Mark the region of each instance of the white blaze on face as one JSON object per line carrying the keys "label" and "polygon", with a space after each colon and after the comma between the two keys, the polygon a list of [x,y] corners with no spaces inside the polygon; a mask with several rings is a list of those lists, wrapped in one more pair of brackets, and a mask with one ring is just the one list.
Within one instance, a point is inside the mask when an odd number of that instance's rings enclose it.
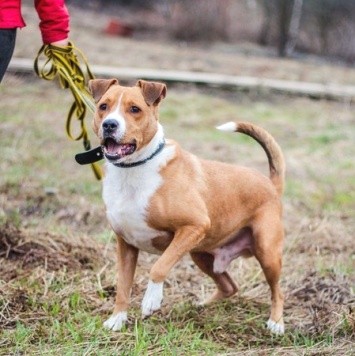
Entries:
{"label": "white blaze on face", "polygon": [[112,112],[108,114],[106,118],[102,121],[99,133],[99,136],[103,137],[103,124],[104,124],[106,120],[110,120],[112,119],[117,121],[119,126],[117,131],[114,136],[117,141],[119,141],[124,137],[126,130],[126,122],[124,117],[122,114],[121,105],[122,101],[123,93],[122,93],[118,101],[118,105],[117,106]]}

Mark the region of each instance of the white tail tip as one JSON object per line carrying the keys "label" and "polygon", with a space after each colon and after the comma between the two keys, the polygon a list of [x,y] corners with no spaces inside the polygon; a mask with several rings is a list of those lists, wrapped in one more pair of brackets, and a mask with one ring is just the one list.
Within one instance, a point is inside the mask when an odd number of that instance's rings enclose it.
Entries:
{"label": "white tail tip", "polygon": [[224,131],[228,131],[235,132],[237,129],[237,124],[234,122],[230,122],[226,123],[216,127],[219,130]]}

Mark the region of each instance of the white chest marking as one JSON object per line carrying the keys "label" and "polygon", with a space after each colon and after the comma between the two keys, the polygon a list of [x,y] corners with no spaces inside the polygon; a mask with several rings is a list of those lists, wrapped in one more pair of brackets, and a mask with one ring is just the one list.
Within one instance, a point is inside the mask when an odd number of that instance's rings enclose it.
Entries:
{"label": "white chest marking", "polygon": [[166,148],[152,160],[140,166],[128,168],[120,168],[108,163],[106,173],[103,184],[103,198],[106,205],[108,219],[114,231],[118,234],[128,243],[140,249],[150,253],[162,253],[152,245],[151,241],[154,237],[161,236],[161,232],[155,230],[148,226],[146,222],[148,208],[150,199],[161,185],[163,180],[160,174],[160,168],[165,165],[167,161],[174,156],[174,147],[164,147]]}

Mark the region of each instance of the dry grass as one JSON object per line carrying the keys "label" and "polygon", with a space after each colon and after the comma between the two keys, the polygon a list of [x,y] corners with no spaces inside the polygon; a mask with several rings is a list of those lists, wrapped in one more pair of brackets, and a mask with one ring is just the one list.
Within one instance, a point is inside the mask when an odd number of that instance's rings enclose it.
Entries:
{"label": "dry grass", "polygon": [[[202,294],[210,292],[211,284],[196,269],[188,259],[183,260],[172,274],[166,284],[164,305],[161,313],[154,316],[146,323],[136,322],[133,318],[139,318],[139,306],[146,282],[144,275],[152,260],[150,256],[142,255],[133,291],[132,312],[126,332],[111,334],[109,347],[118,346],[123,342],[130,342],[130,350],[134,350],[137,345],[131,338],[137,327],[143,327],[146,334],[163,335],[169,332],[169,325],[182,331],[187,323],[193,324],[193,332],[203,340],[213,341],[214,345],[227,352],[256,348],[267,353],[268,348],[277,354],[287,354],[293,349],[299,355],[303,349],[326,354],[338,349],[338,354],[347,354],[352,348],[351,338],[355,331],[355,321],[353,307],[354,299],[349,290],[349,280],[344,276],[342,280],[334,273],[312,272],[283,284],[287,296],[286,309],[287,332],[284,338],[272,338],[264,327],[265,317],[268,312],[267,289],[263,280],[258,280],[258,275],[242,268],[245,278],[252,279],[242,288],[245,292],[225,302],[202,308],[191,303],[200,299]],[[6,258],[1,261],[2,271],[0,277],[3,281],[0,327],[4,330],[18,330],[19,323],[34,333],[41,332],[37,339],[27,341],[35,351],[38,340],[52,340],[45,328],[52,328],[53,318],[60,323],[70,323],[69,313],[87,313],[89,318],[95,321],[94,333],[102,334],[100,319],[110,313],[114,294],[114,248],[112,244],[101,245],[89,237],[56,235],[44,232],[38,236],[25,236],[26,232],[5,223],[0,230],[3,243],[0,250],[6,252]],[[1,345],[9,350],[14,350],[13,340],[10,336]],[[62,350],[63,345],[56,341],[52,346]],[[160,354],[158,347],[153,347],[155,353]],[[290,271],[286,268],[284,275]]]}

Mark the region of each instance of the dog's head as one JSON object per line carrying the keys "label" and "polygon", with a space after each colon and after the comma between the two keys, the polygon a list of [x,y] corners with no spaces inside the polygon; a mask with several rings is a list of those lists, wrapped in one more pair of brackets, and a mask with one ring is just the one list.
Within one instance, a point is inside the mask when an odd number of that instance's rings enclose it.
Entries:
{"label": "dog's head", "polygon": [[118,80],[114,79],[96,79],[89,81],[89,88],[95,101],[96,109],[93,125],[94,131],[98,137],[105,156],[109,161],[114,162],[122,161],[127,157],[140,150],[146,146],[151,141],[158,129],[158,107],[160,102],[166,95],[166,86],[161,83],[139,80],[134,87],[124,87],[119,85]]}

